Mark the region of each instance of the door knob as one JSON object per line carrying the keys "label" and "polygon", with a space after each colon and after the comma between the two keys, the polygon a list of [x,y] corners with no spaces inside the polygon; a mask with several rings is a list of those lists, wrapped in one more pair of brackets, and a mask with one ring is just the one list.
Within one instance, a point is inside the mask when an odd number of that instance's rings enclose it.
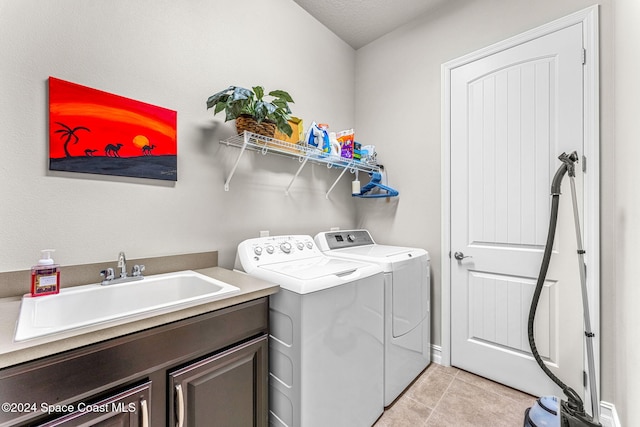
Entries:
{"label": "door knob", "polygon": [[454,258],[459,261],[463,260],[465,258],[472,258],[472,256],[466,256],[461,252],[455,252],[454,254]]}

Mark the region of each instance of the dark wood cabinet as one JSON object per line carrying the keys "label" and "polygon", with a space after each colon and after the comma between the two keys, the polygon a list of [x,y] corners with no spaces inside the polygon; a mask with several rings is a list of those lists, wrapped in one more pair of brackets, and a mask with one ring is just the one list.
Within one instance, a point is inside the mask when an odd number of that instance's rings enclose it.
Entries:
{"label": "dark wood cabinet", "polygon": [[[267,426],[268,414],[268,298],[258,299],[154,328],[0,370],[0,402],[33,404],[22,411],[0,411],[0,427],[17,426],[143,426],[176,426],[177,417],[176,406],[179,402],[184,426]],[[91,411],[92,405],[108,404],[109,412]],[[42,410],[44,404],[62,409],[51,414]],[[183,392],[179,395],[175,393],[178,384]]]}
{"label": "dark wood cabinet", "polygon": [[211,427],[268,426],[266,393],[268,376],[267,355],[268,350],[267,337],[265,336],[184,367],[170,374],[169,402],[174,402],[170,409],[170,420],[174,421],[176,426]]}

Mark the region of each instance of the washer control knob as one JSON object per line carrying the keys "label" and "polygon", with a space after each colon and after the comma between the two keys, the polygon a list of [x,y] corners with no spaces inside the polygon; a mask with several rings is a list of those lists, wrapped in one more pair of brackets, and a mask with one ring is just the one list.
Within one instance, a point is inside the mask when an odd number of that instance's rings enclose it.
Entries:
{"label": "washer control knob", "polygon": [[313,247],[313,243],[310,241],[309,240],[306,244],[306,245],[308,249],[312,249]]}
{"label": "washer control knob", "polygon": [[268,254],[273,254],[274,252],[274,247],[270,245],[266,247],[266,250]]}
{"label": "washer control knob", "polygon": [[259,256],[260,255],[262,254],[262,248],[258,246],[254,248],[254,253]]}
{"label": "washer control knob", "polygon": [[304,244],[302,242],[298,242],[297,245],[298,250],[303,250],[304,248]]}
{"label": "washer control knob", "polygon": [[280,249],[285,253],[290,253],[292,248],[291,243],[287,242],[285,242],[280,245]]}
{"label": "washer control knob", "polygon": [[347,235],[347,240],[350,242],[354,242],[356,239],[355,235],[351,234]]}

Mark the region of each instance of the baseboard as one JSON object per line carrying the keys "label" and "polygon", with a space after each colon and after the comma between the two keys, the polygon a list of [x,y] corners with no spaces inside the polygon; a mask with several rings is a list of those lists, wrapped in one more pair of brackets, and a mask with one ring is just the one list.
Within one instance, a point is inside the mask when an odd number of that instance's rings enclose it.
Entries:
{"label": "baseboard", "polygon": [[601,415],[600,420],[603,427],[622,427],[615,408],[614,404],[607,402],[601,401],[600,404],[601,411]]}
{"label": "baseboard", "polygon": [[434,363],[438,364],[442,364],[442,347],[437,345],[432,344],[431,347],[431,361]]}

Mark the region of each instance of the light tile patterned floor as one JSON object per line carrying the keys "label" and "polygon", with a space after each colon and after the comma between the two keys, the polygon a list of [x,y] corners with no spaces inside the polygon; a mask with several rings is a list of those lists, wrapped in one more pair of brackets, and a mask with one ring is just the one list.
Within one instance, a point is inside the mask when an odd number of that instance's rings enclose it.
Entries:
{"label": "light tile patterned floor", "polygon": [[384,413],[376,423],[374,427],[491,427],[522,427],[524,411],[534,403],[535,397],[452,367],[445,367],[432,363],[414,382]]}

